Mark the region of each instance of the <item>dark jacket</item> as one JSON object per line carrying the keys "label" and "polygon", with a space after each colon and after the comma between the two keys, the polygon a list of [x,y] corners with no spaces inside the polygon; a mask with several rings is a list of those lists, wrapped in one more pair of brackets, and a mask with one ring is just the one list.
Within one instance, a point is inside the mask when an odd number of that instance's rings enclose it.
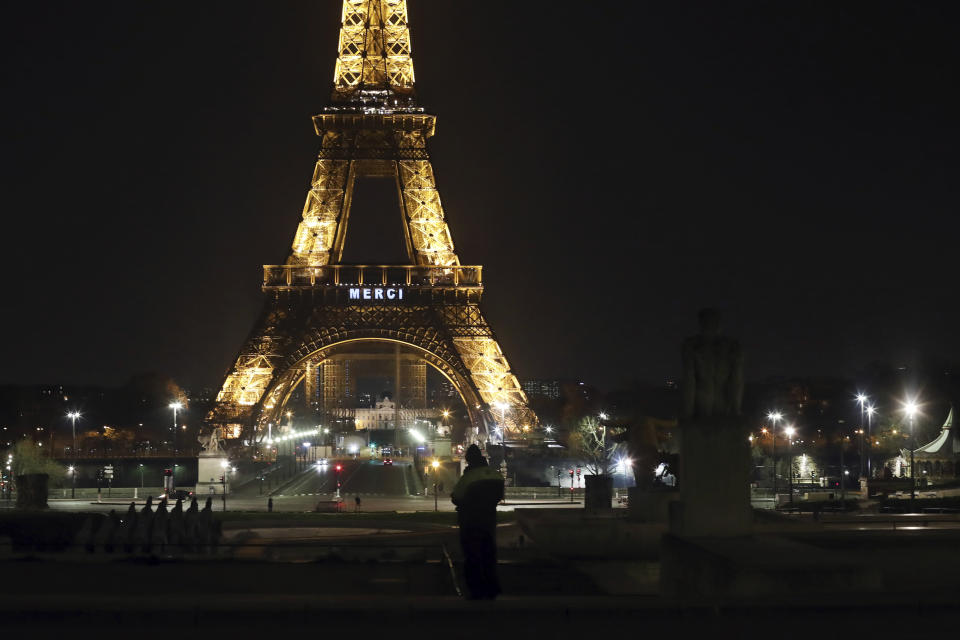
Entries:
{"label": "dark jacket", "polygon": [[457,506],[458,520],[461,527],[470,526],[487,527],[494,528],[496,521],[496,506],[504,498],[504,482],[501,474],[491,468],[484,462],[480,464],[472,464],[467,467],[451,493],[451,501]]}

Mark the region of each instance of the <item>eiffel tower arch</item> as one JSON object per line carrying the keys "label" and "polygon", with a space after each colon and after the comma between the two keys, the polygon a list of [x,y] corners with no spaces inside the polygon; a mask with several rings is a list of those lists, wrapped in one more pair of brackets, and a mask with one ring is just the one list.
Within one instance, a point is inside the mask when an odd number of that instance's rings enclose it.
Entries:
{"label": "eiffel tower arch", "polygon": [[[465,404],[472,427],[467,440],[496,442],[537,425],[537,419],[481,311],[482,267],[460,264],[440,199],[426,142],[434,134],[436,117],[417,105],[405,0],[344,0],[331,104],[313,118],[320,148],[300,221],[285,265],[265,265],[262,286],[266,299],[263,312],[228,372],[206,421],[222,430],[223,437],[255,441],[262,438],[268,423],[278,424],[293,391],[299,384],[312,385],[312,372],[345,344],[370,341],[399,345],[413,350],[451,382]],[[397,265],[359,265],[342,263],[355,182],[362,177],[390,178],[396,183],[408,263]]]}

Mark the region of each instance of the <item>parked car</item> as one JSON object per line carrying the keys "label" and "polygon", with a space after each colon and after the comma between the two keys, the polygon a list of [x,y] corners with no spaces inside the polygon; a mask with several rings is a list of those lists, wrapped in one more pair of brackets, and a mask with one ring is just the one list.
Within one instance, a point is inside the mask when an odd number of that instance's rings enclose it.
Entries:
{"label": "parked car", "polygon": [[176,489],[168,498],[167,493],[161,493],[157,498],[157,500],[161,500],[167,497],[169,501],[175,502],[178,498],[184,501],[190,500],[194,495],[193,491],[182,489]]}

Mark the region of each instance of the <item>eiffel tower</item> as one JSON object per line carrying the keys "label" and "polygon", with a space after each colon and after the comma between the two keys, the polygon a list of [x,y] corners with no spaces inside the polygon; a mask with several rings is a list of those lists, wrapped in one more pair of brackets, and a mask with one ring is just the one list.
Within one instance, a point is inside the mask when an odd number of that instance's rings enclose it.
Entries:
{"label": "eiffel tower", "polygon": [[[465,404],[472,428],[467,440],[494,443],[536,426],[537,418],[527,406],[527,400],[480,308],[483,290],[482,267],[462,265],[456,253],[436,185],[426,142],[434,133],[436,117],[417,105],[406,0],[344,0],[331,104],[312,119],[321,145],[302,215],[286,264],[264,266],[262,287],[266,298],[263,312],[227,374],[206,422],[225,437],[256,441],[263,439],[268,423],[279,424],[292,393],[302,382],[308,395],[315,393],[317,367],[346,344],[372,340],[412,350],[449,380]],[[356,265],[341,262],[356,178],[360,177],[393,178],[397,184],[408,264],[397,265]]]}

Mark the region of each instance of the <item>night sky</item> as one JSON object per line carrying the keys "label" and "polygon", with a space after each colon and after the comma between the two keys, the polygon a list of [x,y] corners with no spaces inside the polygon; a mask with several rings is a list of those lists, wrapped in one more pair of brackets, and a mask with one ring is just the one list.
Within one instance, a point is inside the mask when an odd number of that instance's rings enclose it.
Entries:
{"label": "night sky", "polygon": [[[851,375],[871,360],[905,361],[924,352],[960,358],[957,77],[956,12],[942,3],[814,3],[546,2],[409,0],[419,102],[440,117],[430,151],[460,261],[485,266],[485,312],[518,376],[578,378],[608,389],[635,380],[659,382],[679,375],[679,342],[696,329],[696,309],[709,304],[725,311],[725,330],[745,343],[748,378],[813,374]],[[120,384],[136,371],[160,371],[188,386],[217,386],[261,309],[261,265],[284,261],[297,226],[318,146],[309,117],[329,101],[340,15],[339,1],[231,2],[20,2],[6,7],[3,23],[3,222],[0,252],[6,289],[0,321],[4,346],[1,382]],[[387,221],[399,247],[400,223],[393,197],[359,182],[350,233]]]}

